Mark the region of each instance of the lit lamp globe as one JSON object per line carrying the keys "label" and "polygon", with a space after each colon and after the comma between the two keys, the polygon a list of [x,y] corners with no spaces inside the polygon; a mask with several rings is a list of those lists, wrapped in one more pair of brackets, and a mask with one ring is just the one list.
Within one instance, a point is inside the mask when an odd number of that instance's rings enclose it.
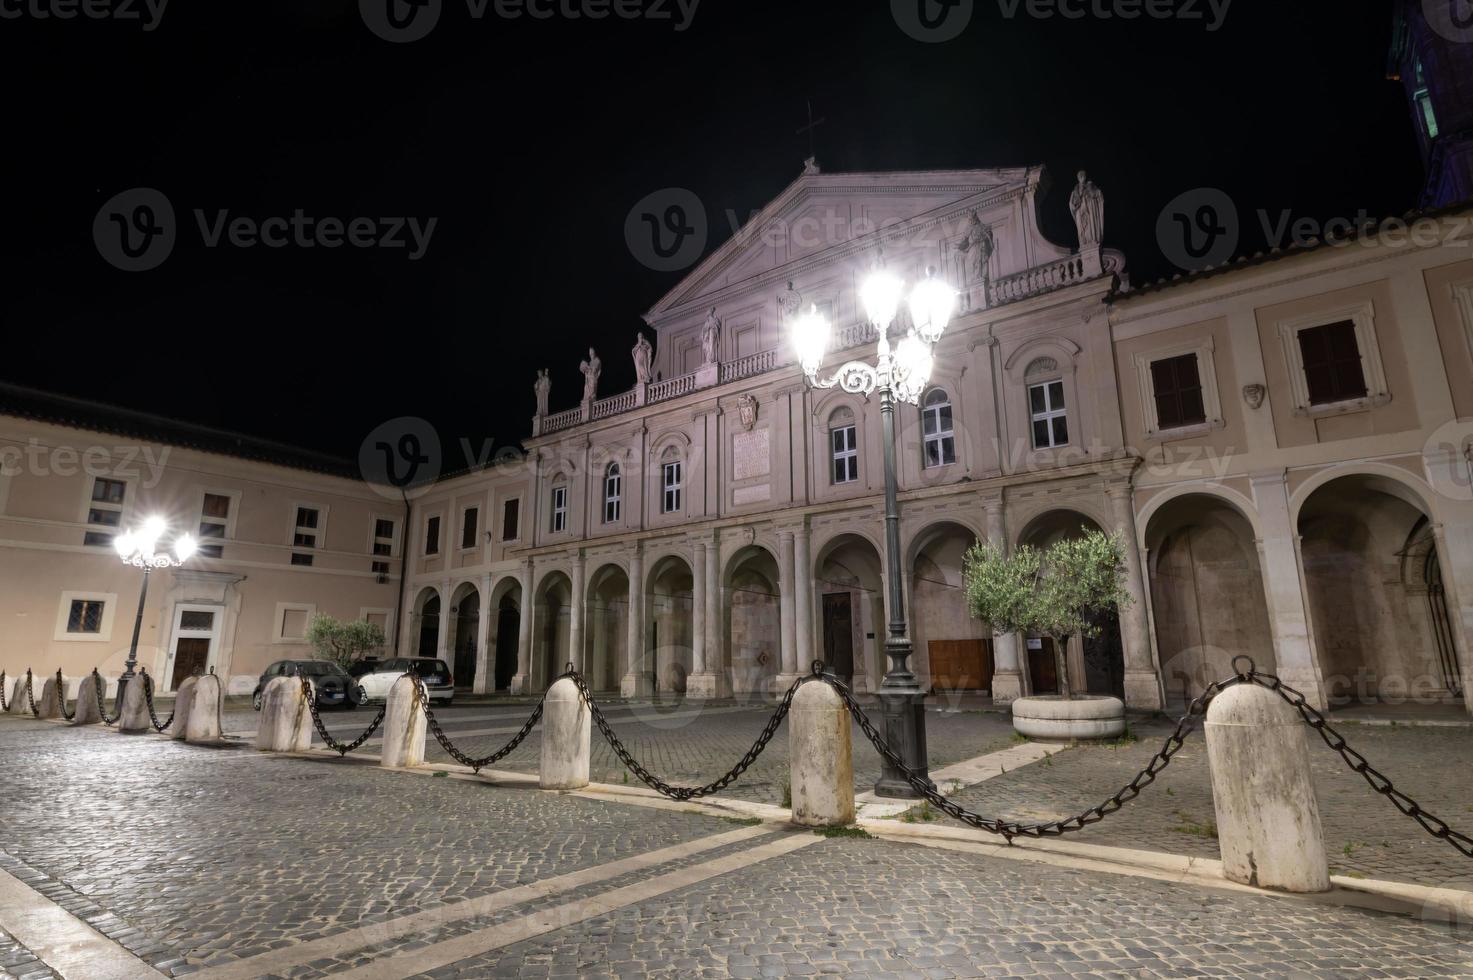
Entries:
{"label": "lit lamp globe", "polygon": [[174,555],[178,562],[182,563],[188,561],[196,552],[198,547],[196,541],[192,535],[186,533],[175,540]]}
{"label": "lit lamp globe", "polygon": [[861,287],[860,294],[862,303],[871,322],[880,330],[887,330],[894,321],[900,305],[905,285],[900,278],[882,268],[870,274]]}
{"label": "lit lamp globe", "polygon": [[909,303],[916,334],[928,345],[938,342],[954,313],[958,293],[948,285],[934,276],[934,269],[928,269],[928,276],[912,290]]}
{"label": "lit lamp globe", "polygon": [[934,368],[934,358],[929,344],[913,333],[900,341],[896,348],[895,359],[898,368],[896,381],[897,393],[901,400],[908,403],[915,403],[928,384]]}
{"label": "lit lamp globe", "polygon": [[792,326],[792,341],[803,371],[810,376],[815,375],[821,365],[830,340],[831,326],[825,317],[817,310],[816,305],[811,305],[810,310],[797,318]]}

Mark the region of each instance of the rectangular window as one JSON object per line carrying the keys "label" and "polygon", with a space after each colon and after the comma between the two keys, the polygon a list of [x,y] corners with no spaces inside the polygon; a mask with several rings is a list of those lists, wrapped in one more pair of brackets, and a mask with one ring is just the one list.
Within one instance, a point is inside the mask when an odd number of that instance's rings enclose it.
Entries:
{"label": "rectangular window", "polygon": [[462,534],[462,549],[471,549],[476,547],[478,531],[478,507],[470,507],[465,510],[463,519]]}
{"label": "rectangular window", "polygon": [[425,555],[438,555],[440,550],[440,516],[433,516],[427,519],[425,541]]}
{"label": "rectangular window", "polygon": [[198,535],[201,542],[198,551],[202,556],[216,558],[223,557],[223,545],[214,542],[223,541],[227,536],[231,506],[233,501],[229,495],[205,493],[202,500],[200,520],[198,526]]}
{"label": "rectangular window", "polygon": [[1297,336],[1311,405],[1329,404],[1366,397],[1368,393],[1354,322],[1347,320],[1300,330]]}
{"label": "rectangular window", "polygon": [[372,572],[377,575],[387,576],[390,571],[390,566],[388,562],[373,561],[371,568]]}
{"label": "rectangular window", "polygon": [[67,634],[100,634],[105,606],[104,601],[79,599],[71,601],[67,624]]}
{"label": "rectangular window", "polygon": [[833,468],[833,484],[843,484],[857,481],[857,454],[856,427],[852,425],[831,429],[831,437]]}
{"label": "rectangular window", "polygon": [[320,511],[315,508],[298,506],[296,510],[296,522],[293,541],[294,547],[305,548],[318,548],[318,531],[320,520]]}
{"label": "rectangular window", "polygon": [[1197,354],[1189,353],[1152,362],[1150,366],[1158,425],[1161,430],[1205,423],[1206,413]]}
{"label": "rectangular window", "polygon": [[604,484],[605,498],[604,523],[609,524],[618,523],[621,517],[622,503],[622,479],[621,470],[616,466],[612,466],[606,471]]}
{"label": "rectangular window", "polygon": [[567,487],[563,486],[553,487],[552,494],[551,521],[550,528],[552,533],[561,533],[566,529],[567,519]]}
{"label": "rectangular window", "polygon": [[927,468],[954,464],[956,459],[952,404],[947,393],[938,387],[925,397],[922,408],[923,462]]}
{"label": "rectangular window", "polygon": [[1032,428],[1032,441],[1035,449],[1050,448],[1066,445],[1069,441],[1069,435],[1062,380],[1029,386],[1028,390]]}
{"label": "rectangular window", "polygon": [[309,567],[313,565],[313,556],[309,554],[293,553],[291,557],[291,564],[294,566],[305,567]]}
{"label": "rectangular window", "polygon": [[662,513],[676,513],[682,509],[682,465],[680,461],[665,463],[662,468]]}
{"label": "rectangular window", "polygon": [[517,539],[519,532],[519,498],[515,498],[506,501],[504,505],[502,537],[502,541],[512,541]]}
{"label": "rectangular window", "polygon": [[112,546],[114,531],[121,528],[127,486],[126,481],[99,477],[94,480],[87,516],[88,531],[84,532],[84,545],[100,547]]}
{"label": "rectangular window", "polygon": [[392,557],[396,526],[394,521],[382,518],[376,518],[374,526],[374,538],[372,548],[373,555],[380,557]]}

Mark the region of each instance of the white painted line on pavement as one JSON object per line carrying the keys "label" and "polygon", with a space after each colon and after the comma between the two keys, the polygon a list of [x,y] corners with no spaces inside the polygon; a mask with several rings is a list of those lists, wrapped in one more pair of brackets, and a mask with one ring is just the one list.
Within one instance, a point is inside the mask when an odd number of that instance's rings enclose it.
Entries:
{"label": "white painted line on pavement", "polygon": [[64,977],[92,980],[131,980],[166,976],[5,871],[0,870],[0,925],[45,964]]}

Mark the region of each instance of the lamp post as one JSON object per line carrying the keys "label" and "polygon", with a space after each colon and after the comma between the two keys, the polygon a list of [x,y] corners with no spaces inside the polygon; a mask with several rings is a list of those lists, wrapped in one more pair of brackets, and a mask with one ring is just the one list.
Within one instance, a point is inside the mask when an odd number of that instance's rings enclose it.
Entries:
{"label": "lamp post", "polygon": [[172,554],[158,550],[159,541],[168,529],[162,517],[154,516],[148,519],[139,531],[128,530],[114,538],[114,545],[123,563],[143,570],[143,580],[130,648],[124,674],[120,677],[117,693],[117,703],[121,706],[127,683],[135,677],[136,658],[146,600],[150,572],[154,569],[179,567],[195,553],[197,547],[194,538],[187,533],[175,539]]}
{"label": "lamp post", "polygon": [[[957,293],[931,271],[908,294],[911,328],[892,350],[889,335],[906,294],[904,281],[878,266],[861,287],[860,294],[867,316],[878,332],[876,364],[854,360],[841,365],[833,375],[821,379],[818,373],[830,341],[832,326],[814,306],[794,322],[792,339],[808,383],[816,389],[838,388],[856,394],[879,393],[883,441],[887,582],[889,616],[886,649],[888,669],[878,694],[882,704],[885,738],[911,769],[929,780],[925,733],[924,694],[908,663],[911,653],[902,586],[897,492],[894,412],[896,401],[917,406],[933,371],[935,346],[953,315]],[[882,760],[883,770],[874,792],[881,797],[912,798],[919,796],[902,773],[887,760]]]}

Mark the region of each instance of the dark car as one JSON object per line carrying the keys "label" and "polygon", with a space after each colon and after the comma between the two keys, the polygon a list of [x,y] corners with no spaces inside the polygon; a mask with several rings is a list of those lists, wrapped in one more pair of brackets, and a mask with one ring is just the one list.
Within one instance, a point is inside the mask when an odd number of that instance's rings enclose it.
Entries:
{"label": "dark car", "polygon": [[402,675],[412,672],[423,679],[430,702],[452,703],[455,691],[451,670],[445,662],[434,658],[394,658],[380,662],[373,670],[358,678],[365,693],[365,699],[378,701],[386,699],[394,683]]}
{"label": "dark car", "polygon": [[306,677],[313,685],[317,703],[321,707],[337,707],[352,710],[365,701],[363,690],[358,681],[336,664],[328,661],[316,660],[284,660],[272,664],[261,674],[253,694],[253,707],[259,711],[262,707],[262,696],[267,685],[275,678],[285,676]]}
{"label": "dark car", "polygon": [[366,657],[351,664],[347,670],[351,677],[360,678],[379,669],[384,662],[378,657]]}

